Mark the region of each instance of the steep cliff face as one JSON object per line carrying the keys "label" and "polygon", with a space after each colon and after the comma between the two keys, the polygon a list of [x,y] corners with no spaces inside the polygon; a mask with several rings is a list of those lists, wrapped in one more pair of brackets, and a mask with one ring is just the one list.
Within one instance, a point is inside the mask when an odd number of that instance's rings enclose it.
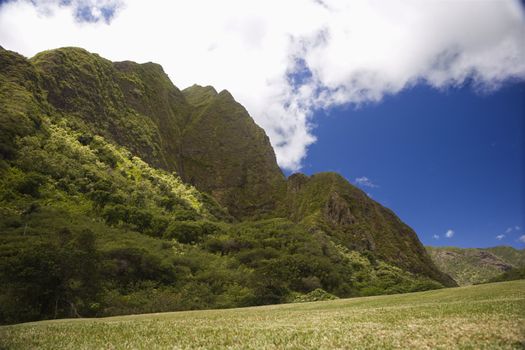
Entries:
{"label": "steep cliff face", "polygon": [[180,170],[179,153],[182,126],[189,115],[189,107],[181,93],[171,82],[160,66],[152,63],[138,64],[131,62],[120,62],[114,63],[99,56],[78,48],[64,48],[42,52],[30,60],[42,76],[49,103],[59,111],[67,115],[68,119],[83,125],[87,132],[100,135],[126,147],[152,165],[169,170]]}
{"label": "steep cliff face", "polygon": [[182,92],[172,84],[160,65],[152,63],[138,64],[130,61],[112,62],[79,48],[64,48],[39,53],[31,61],[41,75],[49,103],[58,110],[93,134],[97,134],[124,146],[153,166],[176,172],[187,182],[212,195],[236,217],[263,216],[272,211],[285,180],[276,162],[274,152],[264,131],[254,123],[246,110],[226,91],[218,93],[211,87],[192,86]]}
{"label": "steep cliff face", "polygon": [[275,156],[269,140],[264,131],[256,125],[243,106],[236,102],[230,93],[225,90],[218,93],[211,87],[202,87],[194,85],[182,92],[194,109],[189,121],[185,127],[183,136],[182,157],[184,178],[198,188],[211,193],[218,201],[226,206],[235,217],[267,216],[274,210],[278,198],[285,186],[285,179],[276,162]]}
{"label": "steep cliff face", "polygon": [[5,50],[0,47],[0,102],[0,124],[2,128],[0,135],[0,159],[12,159],[15,155],[17,147],[16,142],[17,138],[34,134],[39,127],[40,123],[40,115],[46,112],[42,106],[42,102],[46,100],[41,88],[41,78],[32,65],[23,57],[13,52]]}
{"label": "steep cliff face", "polygon": [[448,286],[455,285],[454,281],[448,276],[439,271],[430,258],[414,231],[400,220],[392,211],[382,206],[368,197],[364,192],[353,186],[346,179],[335,173],[320,173],[309,177],[302,174],[295,174],[289,177],[288,181],[287,194],[284,204],[285,210],[294,221],[303,223],[310,227],[312,232],[321,231],[327,234],[350,249],[363,252],[367,251],[379,258],[409,271],[428,276]]}

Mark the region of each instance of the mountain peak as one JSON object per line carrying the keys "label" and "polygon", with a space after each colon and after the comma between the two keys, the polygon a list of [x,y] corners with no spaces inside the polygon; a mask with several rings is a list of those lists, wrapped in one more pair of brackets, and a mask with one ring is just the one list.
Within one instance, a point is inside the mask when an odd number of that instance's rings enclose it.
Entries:
{"label": "mountain peak", "polygon": [[232,99],[233,100],[235,100],[233,96],[228,90],[224,89],[221,92],[220,90],[219,96],[220,96]]}
{"label": "mountain peak", "polygon": [[209,92],[215,94],[213,95],[217,95],[218,94],[216,90],[213,86],[209,85],[207,85],[203,86],[198,84],[194,84],[188,87],[181,91],[185,91],[189,93],[198,91]]}
{"label": "mountain peak", "polygon": [[181,91],[188,102],[195,107],[206,105],[214,98],[218,95],[218,94],[215,88],[211,86],[203,86],[195,84]]}

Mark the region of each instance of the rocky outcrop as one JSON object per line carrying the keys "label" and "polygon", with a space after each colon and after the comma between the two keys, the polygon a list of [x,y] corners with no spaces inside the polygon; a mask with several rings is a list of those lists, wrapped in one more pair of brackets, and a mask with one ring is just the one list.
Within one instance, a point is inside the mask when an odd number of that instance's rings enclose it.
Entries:
{"label": "rocky outcrop", "polygon": [[329,197],[325,205],[323,215],[326,219],[332,226],[344,228],[347,227],[355,222],[355,219],[351,213],[350,209],[347,202],[336,192],[332,192]]}

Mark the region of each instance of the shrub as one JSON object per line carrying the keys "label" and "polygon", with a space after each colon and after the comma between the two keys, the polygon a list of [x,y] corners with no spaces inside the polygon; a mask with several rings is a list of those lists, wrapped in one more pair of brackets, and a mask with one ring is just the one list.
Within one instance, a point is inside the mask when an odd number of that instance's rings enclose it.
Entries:
{"label": "shrub", "polygon": [[221,230],[219,226],[210,222],[206,221],[175,221],[170,223],[168,227],[164,233],[163,237],[167,239],[175,239],[181,243],[186,244],[193,244],[198,243],[202,241],[204,237],[217,233]]}
{"label": "shrub", "polygon": [[318,288],[306,294],[300,295],[294,298],[293,302],[295,303],[300,302],[312,302],[319,301],[332,300],[339,299],[338,297],[332,294],[331,294],[320,288]]}
{"label": "shrub", "polygon": [[46,178],[43,175],[33,172],[25,174],[25,175],[16,185],[16,189],[19,193],[29,195],[36,198],[40,196],[40,192],[39,192],[41,185],[45,183]]}

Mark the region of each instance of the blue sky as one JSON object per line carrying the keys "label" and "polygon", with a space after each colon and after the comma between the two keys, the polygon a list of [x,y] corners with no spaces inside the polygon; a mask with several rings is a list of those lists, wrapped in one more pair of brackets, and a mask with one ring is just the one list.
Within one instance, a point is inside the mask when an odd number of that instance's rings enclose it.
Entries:
{"label": "blue sky", "polygon": [[205,0],[179,1],[151,0],[0,0],[0,46],[30,57],[43,50],[67,46],[79,46],[113,61],[155,62],[161,64],[175,85],[182,89],[195,83],[229,90],[270,137],[279,164],[286,173],[300,171],[309,174],[322,171],[337,171],[369,193],[373,198],[393,210],[418,233],[424,244],[477,247],[505,244],[523,247],[519,237],[525,241],[524,170],[525,8],[520,0],[471,1],[397,0],[289,0],[285,1]]}
{"label": "blue sky", "polygon": [[[525,83],[512,83],[492,93],[478,93],[471,87],[451,88],[441,91],[421,85],[386,98],[382,102],[355,108],[336,108],[316,116],[317,126],[315,130],[318,141],[310,147],[303,171],[308,174],[324,171],[337,171],[357,185],[379,202],[392,209],[417,232],[424,245],[451,245],[465,247],[484,247],[502,244],[524,247],[517,239],[524,234],[525,194]],[[365,177],[370,184],[358,184],[355,179]],[[444,233],[452,229],[455,233],[448,239]],[[498,240],[495,236],[506,235]]]}

